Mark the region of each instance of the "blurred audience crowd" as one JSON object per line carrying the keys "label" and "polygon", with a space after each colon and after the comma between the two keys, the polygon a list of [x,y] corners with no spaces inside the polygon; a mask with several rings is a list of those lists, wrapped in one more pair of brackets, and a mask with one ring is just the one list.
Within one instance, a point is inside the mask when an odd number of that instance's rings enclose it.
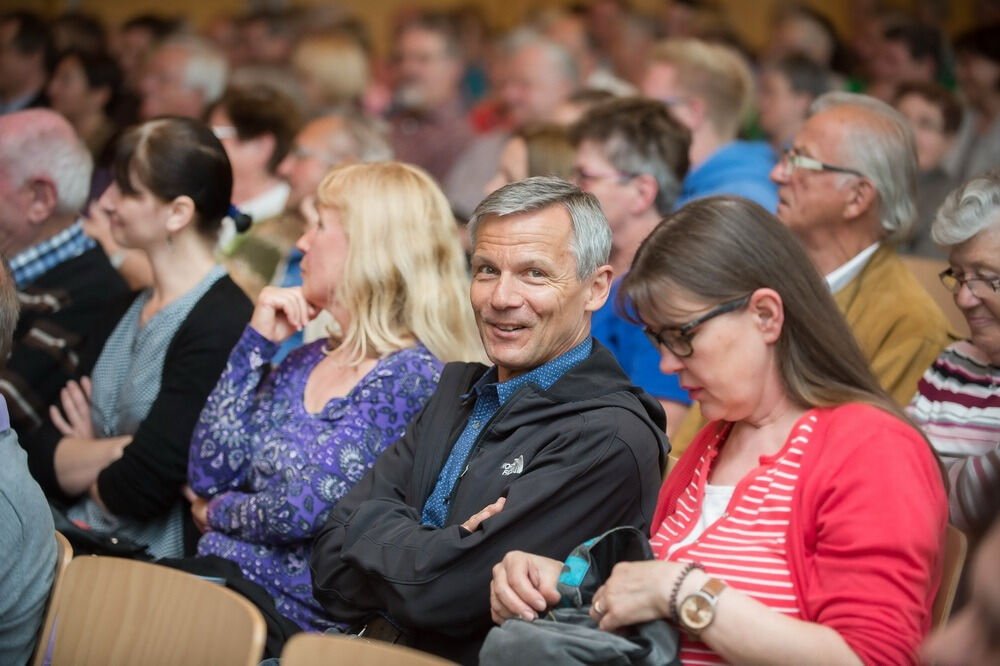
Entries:
{"label": "blurred audience crowd", "polygon": [[[707,0],[674,0],[644,14],[624,0],[596,0],[537,10],[501,33],[475,5],[430,12],[407,6],[393,15],[385,52],[373,43],[372,27],[334,5],[218,16],[200,26],[170,13],[137,15],[115,26],[82,12],[48,16],[21,10],[0,13],[0,245],[20,307],[0,312],[0,333],[14,340],[0,377],[4,455],[17,461],[4,485],[49,501],[55,527],[104,552],[85,532],[117,535],[138,553],[186,570],[241,577],[273,601],[286,631],[340,629],[390,614],[425,637],[424,649],[472,661],[490,623],[543,610],[551,594],[539,573],[575,543],[620,523],[644,529],[664,561],[699,546],[701,536],[673,544],[669,526],[728,519],[721,509],[671,518],[684,488],[699,502],[715,451],[708,436],[743,440],[742,398],[716,392],[728,376],[845,434],[844,413],[865,428],[910,429],[899,441],[930,442],[944,471],[942,492],[928,455],[898,462],[919,470],[921,490],[894,499],[929,502],[913,565],[933,588],[941,561],[933,546],[946,520],[996,552],[1000,472],[1000,4],[977,2],[976,26],[955,35],[945,31],[947,3],[916,2],[911,12],[854,2],[853,33],[843,35],[815,5],[778,4],[760,50],[750,48],[734,28],[740,17]],[[538,442],[547,426],[574,432],[579,414],[627,432],[633,486],[602,485]],[[715,221],[723,211],[761,228],[760,260],[798,262],[757,284],[739,273],[732,288],[714,290],[711,270],[683,276],[649,258],[655,249],[671,267],[704,252],[738,270],[747,229],[701,242],[681,230]],[[804,336],[803,329],[833,321],[819,341],[772,352],[767,330],[746,357],[762,361],[754,377],[718,342],[699,370],[691,339],[715,317],[752,311],[778,322],[774,336]],[[462,495],[457,488],[477,455],[479,421],[497,418],[521,448],[489,464],[538,483]],[[0,662],[20,662],[30,653],[48,589],[33,572],[37,601],[0,609]],[[562,513],[561,541],[521,538],[547,504],[586,490],[594,508]],[[829,644],[866,659],[912,657],[929,629],[930,617],[908,623],[895,652],[881,654],[862,637]],[[781,279],[805,271],[821,318],[783,321]],[[739,659],[757,657],[723,635],[729,621],[681,651]],[[354,529],[429,555],[415,563],[362,545]],[[536,356],[510,351],[521,328],[552,319]],[[927,655],[943,665],[964,662],[953,631],[930,642]],[[525,394],[523,375],[551,402],[522,414],[505,403]],[[464,593],[483,607],[464,618],[428,607]],[[424,593],[427,572],[463,572],[461,586]],[[670,604],[700,576],[674,562]],[[684,473],[654,496],[670,446]],[[552,275],[516,263],[521,250],[545,256]],[[880,417],[836,409],[859,400],[884,411]],[[557,461],[548,480],[526,451]],[[738,481],[751,474],[736,461],[721,476]],[[936,298],[914,271],[931,265]],[[585,429],[595,462],[605,440]],[[805,608],[796,618],[839,630]],[[807,661],[811,635],[794,631]],[[670,254],[673,235],[691,254]],[[844,357],[825,366],[821,347]],[[891,591],[916,599],[924,589]],[[0,520],[0,533],[23,520]],[[842,330],[858,344],[836,343]]]}

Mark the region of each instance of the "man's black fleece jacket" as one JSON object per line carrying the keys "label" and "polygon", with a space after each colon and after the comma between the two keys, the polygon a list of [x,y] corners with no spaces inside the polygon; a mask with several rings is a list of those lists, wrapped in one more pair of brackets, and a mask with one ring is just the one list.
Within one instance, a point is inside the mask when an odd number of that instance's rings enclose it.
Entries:
{"label": "man's black fleece jacket", "polygon": [[[421,510],[474,405],[474,398],[462,399],[488,368],[480,364],[452,363],[445,367],[437,391],[400,440],[388,448],[365,477],[337,504],[315,541],[311,561],[315,596],[337,621],[361,622],[380,612],[413,633],[417,648],[465,663],[475,663],[481,643],[490,627],[489,588],[492,567],[510,550],[522,550],[562,560],[580,542],[621,524],[647,529],[653,513],[668,445],[663,434],[664,414],[657,401],[630,383],[611,353],[594,340],[592,353],[546,390],[530,382],[519,388],[481,431],[450,499],[449,513],[443,529],[421,525]],[[459,525],[501,496],[508,498],[502,512],[486,521],[472,534]]]}

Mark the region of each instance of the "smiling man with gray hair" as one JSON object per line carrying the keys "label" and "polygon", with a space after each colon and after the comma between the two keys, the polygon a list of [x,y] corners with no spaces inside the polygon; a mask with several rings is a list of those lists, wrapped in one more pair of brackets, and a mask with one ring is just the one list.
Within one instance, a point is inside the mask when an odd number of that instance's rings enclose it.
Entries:
{"label": "smiling man with gray hair", "polygon": [[663,412],[657,402],[631,383],[611,354],[589,335],[591,314],[605,303],[610,285],[610,230],[596,198],[557,178],[530,178],[501,188],[482,201],[469,224],[473,241],[471,301],[490,366],[474,363],[448,363],[428,404],[399,441],[382,454],[371,471],[337,504],[315,542],[311,563],[315,596],[334,619],[395,639],[463,663],[473,663],[490,624],[489,582],[492,568],[509,550],[534,548],[558,557],[584,540],[620,524],[646,529],[654,506],[666,450]]}

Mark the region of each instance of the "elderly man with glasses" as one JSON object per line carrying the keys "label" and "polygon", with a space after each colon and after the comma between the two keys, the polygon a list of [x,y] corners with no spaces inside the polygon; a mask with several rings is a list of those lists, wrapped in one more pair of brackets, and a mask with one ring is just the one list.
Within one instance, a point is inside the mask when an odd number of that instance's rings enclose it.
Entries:
{"label": "elderly man with glasses", "polygon": [[[799,238],[814,266],[825,278],[857,341],[882,387],[901,405],[906,405],[914,394],[922,373],[953,338],[944,314],[897,255],[895,245],[909,236],[916,221],[915,190],[917,164],[914,136],[905,118],[891,107],[868,96],[833,91],[816,99],[810,116],[794,138],[791,147],[771,172],[771,179],[779,186],[777,216]],[[674,440],[675,450],[689,441],[703,420],[692,409]],[[789,266],[788,271],[806,268]]]}
{"label": "elderly man with glasses", "polygon": [[841,93],[828,93],[815,100],[810,116],[795,137],[792,146],[770,175],[779,186],[778,217],[798,236],[817,270],[824,276],[879,381],[898,403],[905,405],[913,395],[922,371],[950,341],[948,324],[941,311],[897,256],[894,244],[910,236],[916,217],[915,197],[916,155],[912,131],[901,114],[871,97]]}

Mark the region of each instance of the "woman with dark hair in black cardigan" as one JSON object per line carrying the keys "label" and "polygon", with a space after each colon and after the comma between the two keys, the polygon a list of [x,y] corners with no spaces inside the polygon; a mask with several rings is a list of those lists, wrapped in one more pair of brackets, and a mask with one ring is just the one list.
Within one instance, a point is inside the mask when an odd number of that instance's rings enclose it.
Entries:
{"label": "woman with dark hair in black cardigan", "polygon": [[107,319],[106,336],[93,335],[96,345],[81,355],[82,380],[69,382],[62,392],[61,408],[50,409],[52,421],[29,446],[33,472],[50,496],[69,502],[68,518],[100,530],[113,532],[145,545],[152,557],[177,557],[190,550],[194,540],[184,538],[188,512],[180,491],[186,479],[187,450],[194,424],[252,310],[251,303],[214,261],[212,252],[220,224],[229,209],[232,181],[231,166],[220,143],[206,126],[190,119],[162,118],[135,127],[126,132],[115,149],[114,181],[97,203],[111,219],[111,230],[118,245],[143,251],[152,267],[153,285],[112,310]]}

